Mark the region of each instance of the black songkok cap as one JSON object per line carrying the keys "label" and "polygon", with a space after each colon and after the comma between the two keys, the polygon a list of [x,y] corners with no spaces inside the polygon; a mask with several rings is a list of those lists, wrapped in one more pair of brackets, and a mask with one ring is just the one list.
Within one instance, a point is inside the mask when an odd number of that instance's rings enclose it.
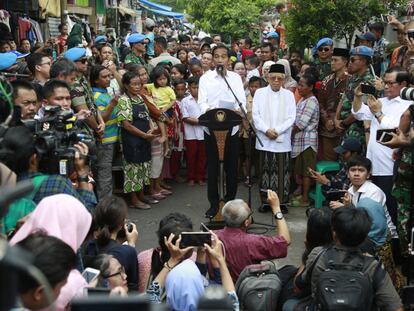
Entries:
{"label": "black songkok cap", "polygon": [[269,73],[278,73],[285,74],[285,69],[283,65],[281,64],[272,64],[269,69]]}
{"label": "black songkok cap", "polygon": [[339,56],[343,57],[348,58],[350,57],[350,53],[348,49],[340,48],[334,48],[333,53],[332,55],[335,56]]}

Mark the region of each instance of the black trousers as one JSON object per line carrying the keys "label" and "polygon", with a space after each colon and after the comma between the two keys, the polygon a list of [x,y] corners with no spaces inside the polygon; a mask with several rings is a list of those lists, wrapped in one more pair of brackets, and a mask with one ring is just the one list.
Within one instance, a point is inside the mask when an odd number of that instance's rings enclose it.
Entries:
{"label": "black trousers", "polygon": [[[231,135],[231,130],[229,130],[226,140],[224,159],[224,169],[226,178],[225,187],[226,191],[224,199],[226,202],[232,200],[236,197],[238,181],[237,177],[238,169],[239,143],[240,141],[238,133],[232,136]],[[219,162],[217,146],[215,137],[213,134],[209,135],[204,133],[207,161],[208,183],[207,181],[208,198],[211,208],[219,208],[219,203],[218,179],[219,171]]]}
{"label": "black trousers", "polygon": [[393,176],[372,176],[372,182],[376,185],[385,193],[386,197],[386,201],[387,209],[394,224],[395,225],[397,225],[397,212],[398,204],[395,198],[391,195],[393,184]]}

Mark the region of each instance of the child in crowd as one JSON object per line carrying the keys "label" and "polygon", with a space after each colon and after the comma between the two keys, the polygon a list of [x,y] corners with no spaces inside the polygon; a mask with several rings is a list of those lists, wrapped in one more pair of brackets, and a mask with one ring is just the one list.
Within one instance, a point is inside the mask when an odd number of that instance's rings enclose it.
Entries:
{"label": "child in crowd", "polygon": [[172,137],[173,139],[172,152],[170,164],[170,172],[173,179],[180,183],[184,181],[182,177],[178,174],[181,167],[181,163],[182,153],[184,145],[184,125],[182,121],[182,102],[183,98],[187,95],[187,86],[186,82],[182,78],[177,80],[173,81],[173,85],[176,96],[176,101],[174,107],[174,132]]}
{"label": "child in crowd", "polygon": [[196,76],[200,77],[203,75],[204,71],[203,71],[201,62],[197,59],[192,59],[189,63],[189,69],[192,76]]}
{"label": "child in crowd", "polygon": [[254,76],[260,77],[260,73],[258,68],[260,64],[260,62],[259,58],[255,55],[247,55],[245,59],[245,63],[247,71],[247,75],[246,77],[247,81],[250,81],[250,78]]}
{"label": "child in crowd", "polygon": [[[251,137],[251,142],[249,142],[249,123],[244,118],[242,121],[242,125],[240,129],[241,147],[240,162],[243,168],[244,174],[246,177],[245,183],[248,185],[250,184],[250,177],[248,167],[249,169],[251,159],[255,159],[255,150],[254,139],[255,138]],[[249,85],[248,87],[249,93],[246,97],[246,101],[247,117],[250,122],[253,122],[252,117],[252,112],[253,98],[256,90],[264,86],[264,81],[260,77],[254,76],[249,80]],[[258,169],[258,166],[255,166],[255,169]]]}
{"label": "child in crowd", "polygon": [[184,126],[184,130],[187,164],[187,177],[188,185],[192,186],[196,181],[201,185],[205,185],[206,157],[204,143],[204,135],[202,127],[199,125],[198,118],[202,113],[199,104],[197,103],[198,95],[199,78],[195,76],[188,78],[188,87],[191,94],[182,100],[182,109]]}
{"label": "child in crowd", "polygon": [[[153,83],[146,85],[147,89],[152,93],[155,105],[165,113],[171,118],[173,114],[173,110],[172,108],[176,99],[174,91],[170,86],[170,76],[164,66],[160,65],[155,67],[152,72],[151,76]],[[163,145],[163,153],[165,157],[170,158],[171,152],[168,140],[160,139],[160,141]],[[166,125],[162,124],[162,125],[166,131]]]}

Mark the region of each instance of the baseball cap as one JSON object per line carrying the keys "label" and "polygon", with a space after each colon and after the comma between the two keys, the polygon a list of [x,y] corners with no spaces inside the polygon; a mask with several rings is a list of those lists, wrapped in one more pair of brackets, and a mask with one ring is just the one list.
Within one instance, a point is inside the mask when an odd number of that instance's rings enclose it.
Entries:
{"label": "baseball cap", "polygon": [[347,138],[342,141],[341,145],[338,146],[334,148],[334,151],[339,154],[341,154],[348,151],[355,152],[361,152],[362,150],[362,146],[358,139],[352,138]]}
{"label": "baseball cap", "polygon": [[367,41],[374,42],[376,41],[376,37],[375,36],[372,32],[367,32],[361,35],[357,35],[357,37],[358,39]]}

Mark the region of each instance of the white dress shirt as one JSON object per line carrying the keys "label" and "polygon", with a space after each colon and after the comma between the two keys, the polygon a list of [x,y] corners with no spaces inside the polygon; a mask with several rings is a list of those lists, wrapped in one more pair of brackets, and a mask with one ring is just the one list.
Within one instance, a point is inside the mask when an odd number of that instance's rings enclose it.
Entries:
{"label": "white dress shirt", "polygon": [[[198,118],[202,114],[200,106],[191,94],[187,96],[181,102],[182,119],[189,118]],[[184,136],[185,140],[204,140],[203,128],[199,125],[192,125],[184,122]]]}
{"label": "white dress shirt", "polygon": [[[292,150],[291,137],[292,128],[296,117],[296,105],[293,93],[290,91],[282,88],[277,92],[273,91],[270,86],[256,90],[253,100],[253,109],[252,107],[254,125],[257,131],[257,135],[263,143],[263,148],[256,138],[256,149],[259,150],[282,153],[280,152],[289,152]],[[265,134],[268,129],[274,129],[278,134],[278,138],[273,140],[267,137]],[[283,121],[278,122],[276,118],[281,111],[284,111]],[[269,109],[273,110],[274,114],[270,123],[268,120]],[[272,107],[267,107],[268,103]]]}
{"label": "white dress shirt", "polygon": [[352,205],[356,207],[359,201],[365,198],[368,198],[372,200],[380,203],[384,208],[385,215],[387,220],[387,226],[393,238],[398,238],[398,236],[395,225],[393,223],[386,206],[386,196],[384,192],[377,186],[373,183],[368,180],[357,190],[355,190],[354,186],[351,186],[348,191],[352,198]]}
{"label": "white dress shirt", "polygon": [[[224,101],[233,103],[233,110],[241,110],[231,91],[224,80],[223,77],[219,76],[215,70],[210,70],[203,74],[199,82],[198,103],[200,104],[202,115],[208,110],[219,108],[220,101]],[[242,104],[244,111],[246,111],[246,98],[243,85],[241,78],[236,72],[226,71],[226,78],[229,84],[240,103]],[[232,131],[232,135],[236,134],[240,126],[235,126]],[[208,129],[204,128],[205,133],[209,133]]]}
{"label": "white dress shirt", "polygon": [[379,100],[382,104],[383,119],[380,123],[375,116],[374,116],[366,104],[362,104],[360,108],[356,113],[352,107],[352,113],[357,120],[371,120],[370,131],[370,136],[367,148],[367,157],[372,161],[372,176],[392,176],[393,174],[394,160],[392,159],[393,149],[385,146],[377,142],[376,138],[377,134],[377,129],[389,129],[398,128],[401,116],[413,102],[401,99],[399,96],[392,99],[385,98],[380,98]]}

